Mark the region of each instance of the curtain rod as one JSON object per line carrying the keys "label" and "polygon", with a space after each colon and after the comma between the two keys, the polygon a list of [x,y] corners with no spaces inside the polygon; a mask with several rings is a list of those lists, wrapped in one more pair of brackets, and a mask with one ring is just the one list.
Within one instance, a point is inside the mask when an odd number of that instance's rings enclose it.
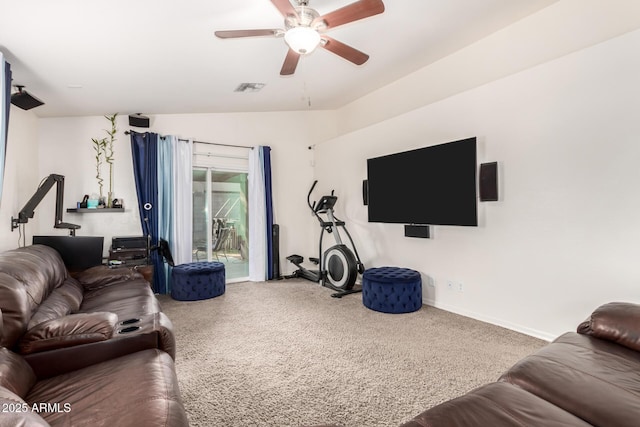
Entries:
{"label": "curtain rod", "polygon": [[[220,143],[216,143],[200,141],[194,140],[193,143],[222,146],[240,148],[244,148],[252,150],[255,148],[250,146],[237,145]],[[185,139],[178,139],[178,141],[187,142],[189,141]]]}
{"label": "curtain rod", "polygon": [[[254,147],[248,146],[219,143],[207,142],[194,140],[193,143],[203,144],[208,145],[213,145],[230,147],[239,148],[245,148],[253,150]],[[128,135],[132,132],[139,133],[135,131],[128,131],[130,130],[124,132],[126,136],[127,135]],[[178,141],[184,142],[188,142],[190,140],[184,139],[182,139],[178,138]],[[165,136],[161,136],[162,139]]]}

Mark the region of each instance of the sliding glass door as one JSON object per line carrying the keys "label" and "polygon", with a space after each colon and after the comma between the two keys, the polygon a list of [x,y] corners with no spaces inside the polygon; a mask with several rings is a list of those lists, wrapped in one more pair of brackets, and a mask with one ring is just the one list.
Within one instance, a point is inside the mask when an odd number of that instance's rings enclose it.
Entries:
{"label": "sliding glass door", "polygon": [[241,281],[248,280],[249,273],[248,246],[248,196],[247,171],[220,170],[212,167],[194,167],[193,172],[193,261],[219,261],[225,264],[227,282]]}

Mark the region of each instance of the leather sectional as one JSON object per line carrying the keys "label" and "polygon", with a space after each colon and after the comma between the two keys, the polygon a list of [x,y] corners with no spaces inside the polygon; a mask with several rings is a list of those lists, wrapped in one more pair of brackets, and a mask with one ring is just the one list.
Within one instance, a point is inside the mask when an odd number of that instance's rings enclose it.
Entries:
{"label": "leather sectional", "polygon": [[102,266],[92,268],[71,277],[58,253],[47,246],[34,245],[0,253],[0,395],[0,426],[85,426],[189,426],[181,399],[174,366],[175,342],[171,322],[162,312],[159,304],[149,285],[139,273],[127,268],[110,269]]}
{"label": "leather sectional", "polygon": [[590,317],[578,326],[577,332],[565,333],[537,352],[521,360],[501,376],[498,381],[481,387],[467,394],[429,409],[401,427],[478,427],[482,426],[503,427],[597,426],[606,427],[637,427],[640,423],[640,305],[628,303],[608,303],[596,309]]}

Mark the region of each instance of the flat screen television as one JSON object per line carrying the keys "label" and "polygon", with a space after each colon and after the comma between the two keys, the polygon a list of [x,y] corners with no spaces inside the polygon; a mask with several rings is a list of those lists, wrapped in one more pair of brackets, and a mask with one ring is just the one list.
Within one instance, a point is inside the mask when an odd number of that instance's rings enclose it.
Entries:
{"label": "flat screen television", "polygon": [[438,225],[477,226],[477,182],[476,137],[368,159],[367,161],[368,217],[369,222]]}

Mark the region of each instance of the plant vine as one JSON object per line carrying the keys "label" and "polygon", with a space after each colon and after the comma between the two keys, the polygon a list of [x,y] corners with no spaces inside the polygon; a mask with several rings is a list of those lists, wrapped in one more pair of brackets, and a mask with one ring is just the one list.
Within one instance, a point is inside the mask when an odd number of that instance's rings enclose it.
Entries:
{"label": "plant vine", "polygon": [[106,119],[110,121],[111,125],[111,130],[105,130],[109,138],[105,138],[105,146],[104,155],[105,161],[109,166],[109,195],[111,196],[113,193],[113,176],[114,154],[114,143],[116,140],[115,136],[117,131],[116,122],[117,112],[111,116],[105,116]]}
{"label": "plant vine", "polygon": [[103,195],[103,184],[104,180],[101,175],[101,171],[102,159],[104,155],[107,143],[106,138],[98,139],[92,137],[93,147],[95,152],[96,166],[96,177],[98,184],[100,197],[104,196]]}

